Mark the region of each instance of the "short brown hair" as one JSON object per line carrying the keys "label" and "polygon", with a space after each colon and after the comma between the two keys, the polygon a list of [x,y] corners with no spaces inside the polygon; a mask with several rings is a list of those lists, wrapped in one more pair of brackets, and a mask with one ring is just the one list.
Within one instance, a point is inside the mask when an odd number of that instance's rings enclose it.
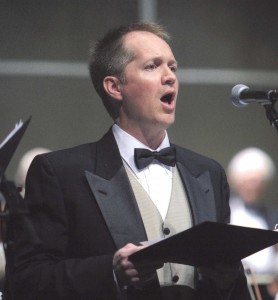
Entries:
{"label": "short brown hair", "polygon": [[170,39],[170,35],[166,31],[161,25],[151,22],[138,22],[126,26],[122,26],[110,31],[92,47],[90,49],[89,69],[91,78],[96,91],[101,98],[109,114],[115,120],[119,114],[120,103],[109,97],[103,87],[103,81],[106,76],[115,76],[119,78],[120,82],[124,83],[125,81],[124,70],[127,64],[133,60],[134,54],[124,46],[123,37],[128,33],[136,31],[146,31],[156,35],[168,43]]}

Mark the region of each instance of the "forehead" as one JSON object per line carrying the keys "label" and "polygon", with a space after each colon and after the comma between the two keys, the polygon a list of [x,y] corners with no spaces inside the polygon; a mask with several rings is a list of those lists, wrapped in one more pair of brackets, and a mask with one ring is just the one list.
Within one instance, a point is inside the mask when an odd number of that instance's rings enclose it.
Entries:
{"label": "forehead", "polygon": [[155,55],[161,55],[161,54],[174,56],[173,55],[172,51],[168,43],[161,38],[154,34],[150,32],[142,31],[136,31],[128,33],[124,36],[124,46],[133,51],[135,55],[141,53]]}

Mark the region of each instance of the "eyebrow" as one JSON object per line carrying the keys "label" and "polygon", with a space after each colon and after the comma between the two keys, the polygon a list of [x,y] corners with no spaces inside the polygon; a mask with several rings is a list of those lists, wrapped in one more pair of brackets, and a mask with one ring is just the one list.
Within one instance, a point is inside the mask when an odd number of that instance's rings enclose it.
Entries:
{"label": "eyebrow", "polygon": [[178,66],[178,61],[174,59],[171,59],[169,63],[172,64],[176,64],[174,65]]}
{"label": "eyebrow", "polygon": [[[161,56],[155,56],[149,59],[150,60],[163,60]],[[178,65],[178,61],[175,59],[170,59],[168,63],[173,64],[174,64]]]}

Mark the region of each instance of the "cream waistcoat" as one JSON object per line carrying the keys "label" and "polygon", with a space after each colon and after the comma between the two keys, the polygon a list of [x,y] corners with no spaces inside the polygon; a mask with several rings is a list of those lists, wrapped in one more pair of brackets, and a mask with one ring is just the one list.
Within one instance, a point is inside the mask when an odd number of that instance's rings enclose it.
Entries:
{"label": "cream waistcoat", "polygon": [[[192,220],[191,213],[186,193],[178,171],[176,167],[173,168],[173,182],[170,202],[164,223],[159,212],[155,205],[141,185],[129,169],[125,166],[141,215],[145,228],[148,240],[156,240],[164,238],[192,227]],[[195,271],[194,267],[179,264],[165,263],[163,268],[157,270],[157,273],[159,280],[161,286],[176,285],[185,285],[194,288],[194,275]]]}

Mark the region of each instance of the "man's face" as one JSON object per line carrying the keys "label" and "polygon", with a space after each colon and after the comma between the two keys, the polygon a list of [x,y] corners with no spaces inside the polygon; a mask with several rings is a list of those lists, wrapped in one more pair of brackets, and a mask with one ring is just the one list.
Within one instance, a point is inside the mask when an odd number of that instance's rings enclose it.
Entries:
{"label": "man's face", "polygon": [[166,42],[155,35],[148,32],[139,31],[126,34],[124,40],[125,46],[135,54],[135,58],[127,65],[124,71],[126,82],[121,85],[122,105],[119,122],[123,129],[127,129],[130,132],[136,132],[138,129],[143,131],[150,130],[163,130],[167,128],[174,122],[176,102],[178,91],[178,81],[176,77],[177,62],[169,46]]}

